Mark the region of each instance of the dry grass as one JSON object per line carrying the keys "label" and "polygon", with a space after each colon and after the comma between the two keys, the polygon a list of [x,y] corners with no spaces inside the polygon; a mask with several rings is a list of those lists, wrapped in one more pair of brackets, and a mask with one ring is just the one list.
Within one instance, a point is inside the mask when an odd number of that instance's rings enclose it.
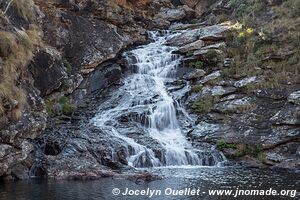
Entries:
{"label": "dry grass", "polygon": [[[0,105],[4,101],[10,102],[17,101],[18,103],[17,108],[19,109],[14,108],[11,117],[16,120],[20,112],[26,104],[26,96],[24,91],[21,87],[17,85],[17,80],[22,78],[24,72],[28,63],[32,58],[35,47],[41,43],[41,32],[34,26],[30,26],[29,30],[23,31],[19,30],[14,33],[4,31],[0,31],[0,36],[1,46],[0,53],[1,51],[2,64],[0,69],[1,73],[0,86]],[[2,104],[0,107],[0,117],[5,111]]]}
{"label": "dry grass", "polygon": [[[226,40],[229,45],[226,51],[228,57],[234,58],[235,62],[230,68],[224,68],[222,73],[225,78],[238,78],[254,76],[261,76],[266,78],[266,80],[258,85],[253,86],[253,89],[260,89],[272,87],[279,87],[280,84],[289,82],[293,83],[299,74],[300,66],[300,34],[299,30],[300,26],[300,17],[298,13],[300,3],[297,3],[292,0],[288,0],[280,6],[271,7],[277,17],[269,23],[259,18],[251,19],[251,22],[247,23],[247,18],[243,17],[238,18],[241,21],[245,21],[244,26],[253,28],[254,32],[251,34],[247,34],[245,30],[233,31],[227,35]],[[283,57],[279,59],[265,59],[270,56]]]}
{"label": "dry grass", "polygon": [[31,0],[14,0],[12,4],[15,8],[20,16],[26,20],[30,22],[33,19],[34,15],[34,6],[35,6],[33,1]]}

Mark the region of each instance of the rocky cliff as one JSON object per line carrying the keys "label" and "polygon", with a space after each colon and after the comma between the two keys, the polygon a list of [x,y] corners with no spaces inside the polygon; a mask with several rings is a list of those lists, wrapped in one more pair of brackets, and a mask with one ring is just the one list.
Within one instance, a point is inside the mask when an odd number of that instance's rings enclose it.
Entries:
{"label": "rocky cliff", "polygon": [[[0,129],[0,177],[23,179],[30,175],[63,177],[102,176],[115,174],[111,169],[121,169],[126,165],[123,148],[113,141],[110,145],[117,145],[118,162],[113,162],[109,157],[111,149],[105,144],[110,138],[96,134],[99,130],[90,128],[88,137],[80,134],[81,124],[95,115],[95,109],[110,91],[121,84],[120,79],[127,73],[126,63],[121,56],[123,51],[136,45],[148,42],[147,30],[169,29],[170,24],[173,31],[185,31],[166,42],[170,45],[179,47],[178,53],[185,57],[182,66],[183,75],[178,83],[191,85],[190,90],[182,100],[194,115],[196,125],[187,128],[186,135],[196,146],[203,141],[215,145],[226,154],[228,158],[254,166],[268,166],[295,169],[299,168],[299,47],[297,43],[299,34],[299,4],[292,1],[254,1],[250,3],[236,1],[136,0],[107,0],[103,1],[89,0],[52,0],[48,1],[36,0],[8,0],[0,2]],[[70,151],[82,152],[83,157],[76,156],[63,161],[62,149]],[[82,144],[90,144],[90,148],[83,148]],[[291,13],[287,16],[283,13],[287,10]]]}
{"label": "rocky cliff", "polygon": [[1,58],[0,103],[0,120],[1,134],[0,147],[1,151],[0,177],[26,178],[32,169],[34,148],[33,142],[52,121],[59,121],[60,116],[65,117],[71,115],[86,96],[96,91],[100,91],[119,81],[122,73],[121,61],[116,63],[118,57],[124,49],[147,41],[147,30],[152,29],[166,27],[173,21],[186,19],[194,15],[194,11],[186,6],[175,7],[169,0],[149,0],[129,1],[123,0],[101,1],[87,0],[79,1],[57,0],[45,1],[19,0],[1,1],[1,15],[0,54]]}

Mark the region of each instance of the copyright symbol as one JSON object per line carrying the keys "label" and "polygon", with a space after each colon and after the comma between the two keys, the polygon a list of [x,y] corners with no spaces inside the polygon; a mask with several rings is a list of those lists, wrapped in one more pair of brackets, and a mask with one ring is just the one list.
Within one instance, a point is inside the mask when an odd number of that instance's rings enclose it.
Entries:
{"label": "copyright symbol", "polygon": [[116,188],[115,187],[112,191],[112,194],[115,195],[119,195],[120,193],[120,189]]}

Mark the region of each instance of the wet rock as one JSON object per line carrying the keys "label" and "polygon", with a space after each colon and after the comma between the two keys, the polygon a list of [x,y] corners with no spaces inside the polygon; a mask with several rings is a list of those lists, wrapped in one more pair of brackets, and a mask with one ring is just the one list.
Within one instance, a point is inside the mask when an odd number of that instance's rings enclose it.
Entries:
{"label": "wet rock", "polygon": [[110,86],[115,83],[119,82],[119,81],[121,77],[122,71],[121,67],[117,64],[108,64],[100,66],[99,66],[96,70],[87,77],[85,79],[81,84],[78,89],[86,89],[86,95],[90,94],[98,90],[102,90]]}
{"label": "wet rock", "polygon": [[214,107],[214,111],[215,110],[219,112],[226,113],[240,113],[254,108],[256,106],[252,103],[252,99],[248,97],[243,97],[245,98],[239,99],[231,100],[219,103]]}
{"label": "wet rock", "polygon": [[291,103],[298,105],[300,105],[300,91],[296,91],[292,93],[291,93],[288,98],[288,101]]}
{"label": "wet rock", "polygon": [[192,132],[188,133],[188,137],[192,138],[193,140],[197,140],[205,137],[209,135],[218,134],[222,132],[223,131],[222,126],[218,124],[214,124],[208,123],[203,121],[198,124],[197,125]]}
{"label": "wet rock", "polygon": [[225,42],[220,42],[222,43],[218,43],[206,46],[201,49],[218,49],[225,48],[227,46]]}
{"label": "wet rock", "polygon": [[221,72],[219,71],[215,71],[217,72],[214,72],[202,78],[202,79],[197,82],[199,84],[203,84],[207,83],[207,82],[218,78],[221,77]]}
{"label": "wet rock", "polygon": [[176,36],[172,37],[168,39],[167,40],[165,44],[173,46],[182,46],[195,42],[198,38],[198,30],[191,30],[184,32]]}
{"label": "wet rock", "polygon": [[196,69],[192,71],[187,73],[183,78],[186,80],[198,80],[206,74],[206,72],[204,70],[200,69]]}
{"label": "wet rock", "polygon": [[205,43],[203,42],[205,41],[199,40],[196,41],[191,43],[179,48],[178,51],[180,53],[188,53],[188,52],[200,49],[204,46]]}
{"label": "wet rock", "polygon": [[186,45],[200,39],[200,40],[209,41],[217,41],[225,38],[223,34],[231,28],[231,26],[225,25],[219,24],[221,25],[217,25],[202,27],[198,29],[190,30],[185,31],[180,34],[168,39],[167,38],[166,44],[168,45],[181,46]]}

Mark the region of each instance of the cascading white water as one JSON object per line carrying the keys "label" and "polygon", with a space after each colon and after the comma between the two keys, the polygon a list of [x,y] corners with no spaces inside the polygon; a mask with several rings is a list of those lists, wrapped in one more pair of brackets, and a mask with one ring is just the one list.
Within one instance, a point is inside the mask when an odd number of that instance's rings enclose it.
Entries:
{"label": "cascading white water", "polygon": [[[150,37],[155,41],[149,44],[125,53],[130,66],[134,69],[132,74],[125,78],[124,83],[113,95],[111,99],[117,99],[117,105],[112,108],[108,106],[105,109],[105,104],[96,117],[92,121],[93,124],[103,129],[106,134],[111,134],[112,137],[117,137],[129,146],[127,149],[132,149],[127,158],[129,165],[136,167],[171,166],[184,165],[205,165],[205,156],[199,154],[186,139],[182,132],[177,120],[175,102],[168,92],[165,84],[175,80],[176,69],[180,62],[180,56],[171,53],[177,48],[163,45],[167,38],[171,36],[169,33],[151,32]],[[139,118],[146,118],[143,122],[139,121],[139,125],[143,128],[148,137],[158,142],[163,149],[163,158],[158,158],[154,152],[156,149],[140,144],[133,139],[126,136],[115,128],[119,125],[118,119],[122,116],[130,115],[130,113],[138,113]],[[216,163],[222,160],[216,157]],[[106,104],[112,104],[109,100]]]}

